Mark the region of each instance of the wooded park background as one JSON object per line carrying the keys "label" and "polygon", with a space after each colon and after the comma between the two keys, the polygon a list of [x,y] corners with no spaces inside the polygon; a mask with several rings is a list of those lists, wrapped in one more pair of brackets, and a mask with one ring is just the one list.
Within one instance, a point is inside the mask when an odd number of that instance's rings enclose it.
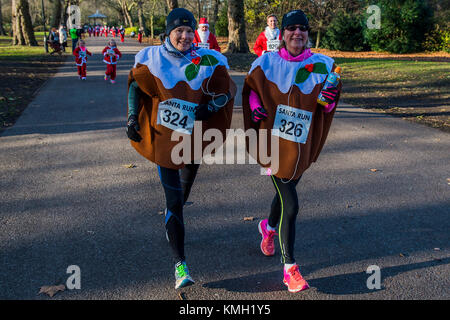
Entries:
{"label": "wooded park background", "polygon": [[[128,33],[143,27],[146,36],[156,37],[164,31],[165,16],[175,7],[183,7],[193,12],[197,19],[207,17],[212,31],[219,37],[228,37],[228,52],[249,52],[248,43],[254,41],[260,32],[265,28],[267,15],[273,14],[277,15],[280,25],[283,14],[293,9],[302,9],[309,17],[311,28],[310,36],[313,47],[345,51],[385,51],[395,53],[428,52],[443,51],[450,52],[450,0],[269,0],[102,0],[0,0],[0,34],[13,36],[14,44],[36,46],[37,44],[33,31],[43,31],[44,26],[56,27],[68,20],[67,9],[69,5],[77,5],[81,8],[82,24],[88,24],[88,16],[98,11],[107,16],[108,26],[123,26],[128,28]],[[367,19],[373,19],[373,12],[367,11],[370,5],[378,5],[380,16],[380,29],[371,29],[367,27]]]}

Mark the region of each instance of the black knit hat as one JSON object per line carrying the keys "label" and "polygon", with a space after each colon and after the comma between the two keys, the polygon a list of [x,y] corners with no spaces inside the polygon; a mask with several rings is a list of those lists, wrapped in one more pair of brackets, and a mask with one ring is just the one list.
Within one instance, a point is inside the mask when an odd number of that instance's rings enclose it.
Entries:
{"label": "black knit hat", "polygon": [[197,23],[192,13],[186,9],[182,8],[174,8],[169,14],[166,19],[166,29],[165,34],[168,36],[172,30],[178,27],[182,26],[186,26],[191,27],[194,32],[195,32]]}
{"label": "black knit hat", "polygon": [[285,14],[282,19],[282,30],[284,30],[287,26],[292,25],[301,25],[308,26],[309,28],[309,23],[308,18],[307,18],[305,13],[301,10],[294,10]]}

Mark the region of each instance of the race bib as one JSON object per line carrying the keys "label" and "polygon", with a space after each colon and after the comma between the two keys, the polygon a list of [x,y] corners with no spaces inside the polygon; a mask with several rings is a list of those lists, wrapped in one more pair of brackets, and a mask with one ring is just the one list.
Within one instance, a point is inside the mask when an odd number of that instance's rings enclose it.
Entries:
{"label": "race bib", "polygon": [[111,49],[108,49],[107,52],[109,55],[115,55],[115,51]]}
{"label": "race bib", "polygon": [[158,105],[158,111],[157,124],[161,125],[178,132],[191,135],[194,125],[195,120],[194,111],[197,104],[189,102],[174,98],[163,101]]}
{"label": "race bib", "polygon": [[85,58],[86,56],[86,52],[81,50],[79,51],[79,55],[81,58]]}
{"label": "race bib", "polygon": [[313,114],[312,112],[307,111],[280,104],[278,105],[274,123],[272,133],[272,135],[278,136],[281,138],[295,142],[305,144],[308,136]]}
{"label": "race bib", "polygon": [[199,42],[198,44],[197,42],[197,47],[206,49],[210,49],[210,47],[209,43],[205,43]]}
{"label": "race bib", "polygon": [[278,51],[278,48],[280,44],[280,40],[276,39],[277,40],[268,40],[267,43],[267,51]]}

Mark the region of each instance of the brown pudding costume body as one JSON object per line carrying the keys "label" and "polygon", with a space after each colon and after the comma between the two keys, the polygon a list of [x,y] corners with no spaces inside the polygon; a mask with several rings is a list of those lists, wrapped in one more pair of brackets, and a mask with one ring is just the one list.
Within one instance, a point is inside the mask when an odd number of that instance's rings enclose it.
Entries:
{"label": "brown pudding costume body", "polygon": [[[284,265],[284,282],[290,292],[298,292],[310,288],[301,275],[294,257],[295,228],[299,207],[296,187],[305,171],[318,159],[328,135],[341,91],[341,83],[328,89],[327,96],[333,97],[325,108],[316,102],[327,76],[336,68],[333,59],[324,55],[312,53],[305,45],[299,46],[300,41],[308,40],[309,22],[303,11],[295,10],[283,15],[282,28],[283,42],[279,51],[266,53],[254,61],[245,81],[242,96],[245,130],[257,130],[257,148],[250,144],[251,139],[247,138],[247,150],[262,167],[271,169],[267,170],[276,192],[272,202],[269,217],[259,222],[258,229],[262,237],[260,247],[263,254],[272,257],[275,253],[274,237],[278,235],[281,254],[281,261]],[[262,144],[266,146],[271,163],[263,163],[259,153]],[[278,136],[278,151],[271,144],[271,136]],[[263,151],[261,157],[267,154]]]}
{"label": "brown pudding costume body", "polygon": [[[185,164],[174,164],[171,157],[173,147],[177,145],[180,141],[171,141],[173,130],[157,123],[158,113],[158,106],[160,102],[175,98],[199,104],[206,103],[212,98],[204,94],[201,89],[195,90],[191,89],[187,82],[178,82],[172,89],[166,89],[160,79],[153,75],[151,73],[146,65],[138,64],[130,71],[128,83],[136,81],[143,94],[139,103],[139,115],[140,133],[143,140],[139,143],[131,141],[132,146],[144,157],[160,166],[173,169],[179,169],[185,166]],[[236,90],[236,86],[229,76],[226,67],[221,65],[216,67],[208,85],[208,79],[203,80],[202,86],[217,94],[231,92],[234,97]],[[234,99],[231,99],[228,103],[217,112],[207,121],[202,121],[202,137],[204,131],[213,128],[221,130],[224,140],[226,137],[226,129],[230,129]],[[195,154],[194,150],[195,146],[192,144],[191,153],[193,162],[201,159],[194,159]],[[202,145],[202,151],[211,142],[205,141]],[[195,126],[191,136],[196,135],[195,130],[199,129],[199,126]]]}
{"label": "brown pudding costume body", "polygon": [[[246,77],[243,89],[242,96],[245,130],[252,129],[258,131],[262,129],[271,130],[273,127],[278,105],[288,105],[293,108],[309,111],[313,114],[310,128],[308,138],[305,144],[300,144],[300,159],[298,162],[299,148],[299,144],[292,141],[280,138],[279,141],[279,164],[272,167],[278,167],[278,171],[273,175],[279,178],[296,180],[300,178],[304,171],[309,168],[312,163],[316,162],[324,145],[329,132],[336,108],[329,113],[325,113],[322,106],[317,104],[317,98],[323,86],[323,83],[316,84],[313,90],[308,94],[302,93],[298,87],[294,85],[290,91],[286,93],[281,92],[277,85],[266,78],[263,70],[258,66]],[[256,92],[260,98],[262,103],[268,114],[268,118],[255,124],[251,119],[251,111],[249,103],[250,90]],[[272,152],[271,147],[271,139],[270,135],[261,135],[257,134],[258,146],[256,155],[247,143],[247,150],[258,162],[263,167],[267,168],[271,167],[271,163],[261,163],[259,153],[260,139],[265,137],[269,158]],[[342,84],[339,84],[338,88],[340,92]],[[337,104],[339,100],[339,94],[335,103]],[[335,65],[333,65],[333,72]]]}

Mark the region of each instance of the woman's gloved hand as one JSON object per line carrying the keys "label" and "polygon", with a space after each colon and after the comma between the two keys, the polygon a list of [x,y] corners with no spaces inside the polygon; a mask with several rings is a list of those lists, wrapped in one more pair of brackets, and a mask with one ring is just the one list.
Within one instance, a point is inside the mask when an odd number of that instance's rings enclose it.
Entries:
{"label": "woman's gloved hand", "polygon": [[228,103],[231,98],[231,93],[226,93],[228,94],[221,94],[216,97],[208,102],[207,104],[201,104],[197,106],[194,112],[195,116],[195,120],[204,121],[204,120],[208,120],[212,115],[218,111]]}
{"label": "woman's gloved hand", "polygon": [[194,112],[195,118],[195,120],[201,121],[205,121],[209,119],[214,113],[214,110],[208,105],[210,104],[201,104],[197,106]]}
{"label": "woman's gloved hand", "polygon": [[267,111],[261,106],[259,106],[252,111],[251,116],[252,121],[256,123],[267,118],[268,116]]}
{"label": "woman's gloved hand", "polygon": [[338,92],[338,91],[337,87],[333,86],[322,90],[321,93],[327,103],[330,104],[334,103],[336,99]]}
{"label": "woman's gloved hand", "polygon": [[140,142],[142,139],[142,138],[138,132],[140,129],[137,115],[130,115],[128,119],[127,126],[127,135],[129,139],[136,142]]}

